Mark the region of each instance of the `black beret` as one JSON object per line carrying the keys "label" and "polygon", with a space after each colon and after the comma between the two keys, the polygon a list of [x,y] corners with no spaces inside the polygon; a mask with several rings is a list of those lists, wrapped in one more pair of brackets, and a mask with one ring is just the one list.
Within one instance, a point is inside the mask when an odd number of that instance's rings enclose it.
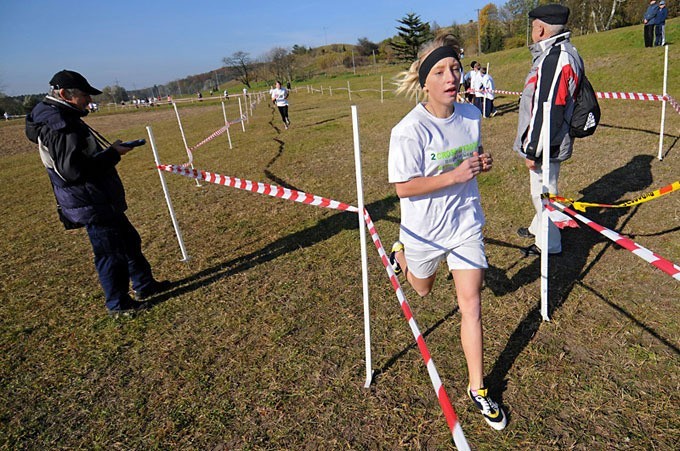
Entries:
{"label": "black beret", "polygon": [[567,23],[570,11],[568,7],[557,4],[549,4],[547,5],[543,5],[533,9],[529,13],[529,18],[536,19],[551,25],[564,25]]}

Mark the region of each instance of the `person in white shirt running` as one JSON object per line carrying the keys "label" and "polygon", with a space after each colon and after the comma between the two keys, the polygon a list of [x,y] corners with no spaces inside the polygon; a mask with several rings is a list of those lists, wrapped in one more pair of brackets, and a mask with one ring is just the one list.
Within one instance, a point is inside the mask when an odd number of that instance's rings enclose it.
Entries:
{"label": "person in white shirt running", "polygon": [[424,95],[427,100],[417,105],[392,129],[388,157],[388,176],[400,199],[401,215],[399,240],[393,245],[390,260],[396,273],[404,273],[407,281],[420,296],[426,296],[432,289],[439,264],[445,259],[452,274],[461,316],[461,341],[467,365],[469,381],[468,395],[490,426],[499,431],[508,424],[504,410],[490,397],[483,380],[483,340],[481,306],[481,291],[485,269],[488,265],[484,249],[482,230],[484,219],[476,177],[492,168],[493,159],[481,146],[481,114],[475,106],[464,103],[455,103],[460,83],[461,67],[456,40],[452,35],[443,35],[422,47],[417,61],[398,76],[397,94]]}
{"label": "person in white shirt running", "polygon": [[289,93],[287,89],[283,88],[280,81],[276,81],[275,88],[271,92],[271,96],[272,102],[276,104],[284,124],[285,129],[289,129],[290,121],[288,115],[288,100],[287,100]]}

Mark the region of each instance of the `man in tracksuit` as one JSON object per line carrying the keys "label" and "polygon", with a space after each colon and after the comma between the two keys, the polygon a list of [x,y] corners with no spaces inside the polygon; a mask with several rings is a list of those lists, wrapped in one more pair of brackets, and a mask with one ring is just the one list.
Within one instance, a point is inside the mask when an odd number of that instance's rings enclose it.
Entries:
{"label": "man in tracksuit", "polygon": [[557,194],[558,177],[561,163],[571,157],[573,146],[573,140],[569,133],[569,126],[573,112],[575,95],[579,81],[584,71],[583,62],[577,51],[570,42],[570,34],[565,27],[569,14],[569,8],[558,4],[551,4],[538,7],[529,12],[532,23],[532,36],[533,44],[529,47],[533,58],[533,65],[526,79],[520,102],[518,129],[513,148],[523,158],[529,171],[531,199],[536,212],[530,226],[520,228],[517,232],[520,237],[535,239],[535,243],[522,250],[525,256],[540,255],[542,250],[552,254],[561,254],[561,238],[559,228],[549,220],[549,243],[542,243],[540,237],[540,226],[543,209],[541,198],[543,180],[542,167],[543,144],[540,136],[543,125],[543,102],[551,102],[550,127],[550,162],[548,186],[550,193]]}
{"label": "man in tracksuit", "polygon": [[40,156],[49,176],[57,203],[59,216],[66,229],[85,227],[93,249],[95,264],[106,299],[106,307],[112,316],[128,316],[138,311],[148,308],[148,303],[134,301],[128,292],[131,279],[137,300],[142,300],[170,287],[168,281],[159,282],[154,279],[150,266],[141,249],[141,238],[124,213],[127,208],[124,189],[115,167],[123,155],[132,150],[118,140],[111,144],[82,120],[88,113],[87,106],[92,100],[90,96],[100,94],[100,90],[92,87],[83,76],[76,72],[64,70],[54,75],[50,82],[51,90],[44,100],[36,105],[26,119],[26,135],[33,142],[38,144]]}

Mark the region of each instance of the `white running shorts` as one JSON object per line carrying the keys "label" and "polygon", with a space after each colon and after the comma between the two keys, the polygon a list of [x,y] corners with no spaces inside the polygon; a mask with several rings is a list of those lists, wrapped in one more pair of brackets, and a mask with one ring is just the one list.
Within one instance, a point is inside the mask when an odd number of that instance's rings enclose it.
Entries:
{"label": "white running shorts", "polygon": [[459,246],[444,253],[441,249],[419,250],[414,251],[411,247],[405,246],[404,252],[408,267],[408,271],[418,278],[423,279],[427,278],[435,274],[439,265],[443,260],[447,261],[449,270],[484,269],[488,268],[488,263],[486,258],[483,239],[481,233],[478,236],[468,240]]}

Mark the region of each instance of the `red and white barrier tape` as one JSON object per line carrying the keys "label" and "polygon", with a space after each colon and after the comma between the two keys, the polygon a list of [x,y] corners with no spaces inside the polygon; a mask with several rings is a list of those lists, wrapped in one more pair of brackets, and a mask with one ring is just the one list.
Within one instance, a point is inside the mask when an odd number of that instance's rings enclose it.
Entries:
{"label": "red and white barrier tape", "polygon": [[634,100],[657,101],[661,101],[665,100],[663,95],[649,94],[642,93],[622,92],[596,92],[597,98],[602,99],[619,99]]}
{"label": "red and white barrier tape", "polygon": [[680,114],[680,103],[670,95],[666,95],[668,101],[674,110],[679,114]]}
{"label": "red and white barrier tape", "polygon": [[159,169],[176,174],[220,185],[228,186],[239,189],[258,193],[311,205],[344,211],[358,212],[358,208],[344,203],[294,190],[273,185],[230,177],[206,171],[198,170],[176,165],[158,165]]}
{"label": "red and white barrier tape", "polygon": [[[419,330],[397,277],[389,263],[389,259],[382,244],[368,211],[364,208],[364,219],[392,285],[396,293],[402,310],[408,322],[428,371],[434,389],[452,435],[456,447],[460,450],[470,450],[457,416],[439,376],[423,337]],[[159,169],[176,174],[221,185],[229,186],[240,189],[307,204],[345,211],[358,212],[358,208],[351,205],[298,191],[258,182],[254,182],[175,165],[158,165]]]}
{"label": "red and white barrier tape", "polygon": [[482,93],[491,92],[489,93],[500,94],[504,94],[515,95],[519,96],[523,93],[519,92],[510,91],[498,90],[475,90],[471,88],[470,88],[466,90],[466,93],[472,94],[477,92]]}
{"label": "red and white barrier tape", "polygon": [[246,120],[248,118],[244,115],[242,115],[239,119],[232,121],[228,121],[226,127],[228,127],[232,125],[240,123]]}
{"label": "red and white barrier tape", "polygon": [[398,279],[389,261],[389,258],[383,246],[373,223],[366,209],[364,209],[364,219],[372,239],[378,251],[379,255],[398,298],[402,311],[407,320],[423,359],[426,365],[430,378],[438,400],[452,435],[456,447],[460,450],[470,450],[469,445],[465,437],[457,416],[439,376],[423,337],[416,323],[407,300],[404,294]]}
{"label": "red and white barrier tape", "polygon": [[229,125],[225,125],[216,131],[199,143],[192,147],[187,147],[186,150],[189,158],[188,162],[183,165],[185,166],[191,166],[193,162],[193,153],[197,148],[219,136],[228,130]]}
{"label": "red and white barrier tape", "polygon": [[[667,101],[680,113],[680,104],[673,98],[669,95],[661,95],[645,93],[619,92],[595,92],[598,99],[621,99],[634,100],[657,101]],[[467,93],[483,92],[490,92],[496,94],[521,95],[522,92],[498,90],[475,90],[471,88],[466,90]]]}
{"label": "red and white barrier tape", "polygon": [[193,151],[197,149],[197,148],[221,135],[227,131],[229,125],[225,125],[210,135],[202,141],[197,144],[188,150]]}
{"label": "red and white barrier tape", "polygon": [[575,211],[557,202],[551,202],[549,203],[559,210],[570,215],[598,232],[615,243],[630,251],[636,255],[662,271],[670,275],[675,279],[680,281],[680,266],[674,264],[668,260],[649,250],[641,246],[629,239],[605,227],[598,224],[579,214]]}

